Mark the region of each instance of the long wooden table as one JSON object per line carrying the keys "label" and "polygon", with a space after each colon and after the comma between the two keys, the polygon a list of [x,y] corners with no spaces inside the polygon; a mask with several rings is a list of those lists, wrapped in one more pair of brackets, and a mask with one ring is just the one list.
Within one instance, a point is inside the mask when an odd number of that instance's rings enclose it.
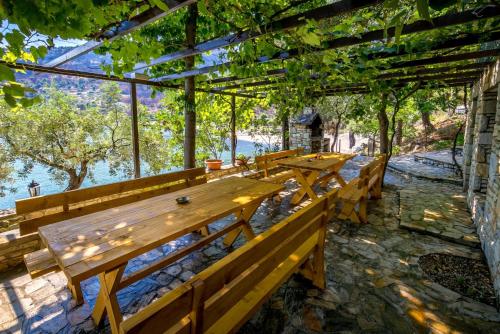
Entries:
{"label": "long wooden table", "polygon": [[[289,168],[293,170],[297,181],[302,187],[294,194],[290,202],[295,205],[299,203],[307,193],[312,200],[318,198],[312,187],[319,183],[324,187],[334,177],[342,187],[346,184],[345,180],[340,176],[339,171],[347,161],[355,157],[355,154],[329,153],[324,153],[320,154],[312,154],[286,159],[280,160],[276,163],[283,167]],[[326,174],[320,175],[325,172]]]}
{"label": "long wooden table", "polygon": [[[102,321],[103,315],[107,312],[113,333],[117,333],[122,317],[116,296],[117,291],[172,263],[214,240],[225,235],[224,244],[231,245],[242,231],[248,240],[254,237],[249,221],[263,200],[283,190],[283,186],[245,178],[231,177],[125,205],[38,228],[41,240],[45,244],[68,279],[68,285],[76,299],[82,299],[80,282],[90,277],[98,275],[101,287],[93,312],[93,319],[97,324]],[[141,269],[124,277],[125,268],[129,260],[189,233],[202,230],[207,233],[204,238]],[[209,233],[208,224],[232,214],[236,215],[235,221],[219,231]],[[175,198],[189,195],[190,203],[181,205],[176,203]]]}

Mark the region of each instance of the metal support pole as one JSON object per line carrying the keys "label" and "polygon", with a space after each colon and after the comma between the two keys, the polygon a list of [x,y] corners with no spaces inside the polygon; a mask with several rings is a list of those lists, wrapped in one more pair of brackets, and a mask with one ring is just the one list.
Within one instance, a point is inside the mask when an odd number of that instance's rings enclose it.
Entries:
{"label": "metal support pole", "polygon": [[137,100],[136,83],[131,83],[130,90],[131,102],[132,136],[133,157],[134,163],[134,178],[141,178],[140,163],[139,142],[138,119]]}

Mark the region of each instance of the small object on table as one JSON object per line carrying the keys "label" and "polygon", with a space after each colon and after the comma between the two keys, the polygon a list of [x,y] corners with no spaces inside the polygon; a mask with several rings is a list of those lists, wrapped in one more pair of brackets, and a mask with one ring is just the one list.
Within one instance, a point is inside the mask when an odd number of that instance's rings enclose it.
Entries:
{"label": "small object on table", "polygon": [[176,198],[176,202],[179,204],[185,204],[189,203],[190,200],[188,196],[183,196]]}

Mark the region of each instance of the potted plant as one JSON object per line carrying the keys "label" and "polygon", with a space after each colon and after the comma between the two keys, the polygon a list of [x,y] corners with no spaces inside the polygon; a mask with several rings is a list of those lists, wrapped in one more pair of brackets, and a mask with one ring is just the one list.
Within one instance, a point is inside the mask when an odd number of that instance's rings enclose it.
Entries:
{"label": "potted plant", "polygon": [[207,168],[211,170],[220,170],[223,162],[223,160],[219,159],[206,159],[205,162]]}
{"label": "potted plant", "polygon": [[235,163],[238,166],[246,166],[249,160],[249,157],[248,157],[243,154],[239,154],[236,156]]}

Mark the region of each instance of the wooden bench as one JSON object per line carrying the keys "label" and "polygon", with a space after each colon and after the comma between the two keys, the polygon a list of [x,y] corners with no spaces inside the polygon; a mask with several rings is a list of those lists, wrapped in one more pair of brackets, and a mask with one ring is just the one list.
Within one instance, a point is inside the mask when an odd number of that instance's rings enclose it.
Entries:
{"label": "wooden bench", "polygon": [[386,155],[381,155],[362,168],[361,168],[359,176],[351,181],[340,189],[338,198],[341,203],[341,208],[338,217],[340,219],[349,219],[353,222],[358,223],[367,223],[367,201],[370,196],[374,199],[381,198],[382,190],[382,180]]}
{"label": "wooden bench", "polygon": [[290,170],[281,171],[271,175],[272,171],[278,169],[279,167],[277,163],[278,160],[288,158],[299,156],[303,154],[304,148],[298,148],[296,149],[288,150],[271,153],[264,155],[255,157],[255,161],[257,166],[257,171],[263,171],[264,176],[261,180],[274,183],[282,183],[295,176],[294,172]]}
{"label": "wooden bench", "polygon": [[324,247],[327,221],[331,218],[332,206],[337,195],[337,189],[325,196],[315,200],[309,205],[269,229],[200,273],[121,323],[120,329],[121,333],[230,333],[237,331],[282,284],[294,273],[298,271],[320,288],[325,288],[324,257]]}
{"label": "wooden bench", "polygon": [[32,279],[39,277],[47,273],[59,270],[59,267],[47,248],[40,250],[24,255],[24,261],[29,274]]}
{"label": "wooden bench", "polygon": [[[42,226],[85,215],[106,209],[149,198],[206,182],[205,172],[204,168],[196,168],[187,170],[154,176],[141,178],[71,191],[25,199],[16,201],[16,210],[18,214],[23,216],[23,220],[19,222],[20,234],[24,235],[35,232]],[[43,249],[24,256],[24,260],[31,277],[35,278],[52,271],[60,269],[47,249]]]}

